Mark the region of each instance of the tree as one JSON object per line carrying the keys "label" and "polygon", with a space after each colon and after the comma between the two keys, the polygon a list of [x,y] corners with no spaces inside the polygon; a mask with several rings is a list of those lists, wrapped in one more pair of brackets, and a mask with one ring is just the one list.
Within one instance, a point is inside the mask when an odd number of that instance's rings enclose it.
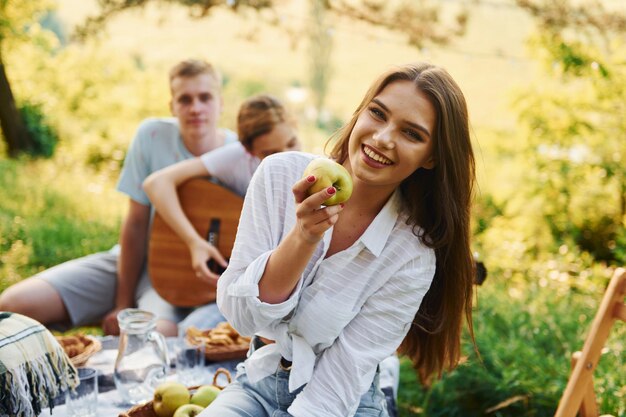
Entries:
{"label": "tree", "polygon": [[[44,116],[36,103],[28,103],[13,92],[7,70],[6,64],[9,60],[9,56],[19,45],[32,44],[47,52],[51,50],[51,40],[55,40],[51,33],[42,29],[38,23],[39,19],[49,13],[53,5],[51,0],[0,0],[0,125],[7,152],[10,157],[16,157],[23,152],[27,152],[33,155],[45,155],[52,150],[54,145],[42,143],[40,139],[46,142],[55,134],[46,124]],[[48,150],[42,152],[42,146]]]}
{"label": "tree", "polygon": [[[391,2],[384,0],[365,0],[357,2],[348,0],[315,0],[326,10],[335,16],[365,22],[406,35],[408,44],[420,47],[427,43],[446,44],[452,39],[465,33],[468,16],[467,8],[462,6],[449,25],[442,22],[441,7],[434,1]],[[189,8],[190,16],[197,18],[207,17],[215,8],[226,8],[234,12],[243,14],[249,11],[268,12],[267,18],[270,23],[280,25],[279,11],[285,0],[169,0],[169,3],[178,4]],[[149,4],[158,4],[160,0],[99,0],[100,9],[98,14],[89,17],[77,31],[78,36],[84,37],[97,33],[110,18],[126,10],[145,7]]]}
{"label": "tree", "polygon": [[326,96],[331,75],[331,60],[333,41],[331,33],[331,29],[327,21],[327,11],[322,0],[310,0],[311,14],[312,18],[309,30],[309,49],[310,83],[314,96],[314,105],[317,111],[317,120],[318,124],[323,124],[323,109]]}
{"label": "tree", "polygon": [[26,128],[17,108],[15,101],[6,72],[1,50],[2,46],[0,39],[0,126],[7,145],[7,152],[9,156],[15,157],[23,150],[33,148],[33,141]]}
{"label": "tree", "polygon": [[[280,18],[280,10],[285,0],[170,0],[170,2],[188,7],[190,16],[197,18],[207,17],[215,8],[226,8],[236,13],[243,14],[256,11],[257,16],[272,25],[282,27],[294,38],[309,39],[310,85],[314,95],[314,104],[317,110],[319,123],[331,74],[332,28],[331,19],[350,19],[393,31],[405,35],[408,44],[419,47],[429,43],[442,45],[465,33],[468,16],[467,10],[462,6],[449,25],[442,22],[441,7],[426,0],[415,2],[391,2],[383,0],[367,0],[358,2],[347,0],[308,0],[312,19],[309,25],[295,30]],[[145,7],[150,4],[157,4],[159,0],[99,0],[100,8],[98,15],[89,17],[82,26],[77,29],[77,34],[81,39],[98,33],[110,18],[126,10]]]}
{"label": "tree", "polygon": [[33,148],[34,144],[33,140],[26,128],[17,107],[7,74],[4,62],[4,50],[9,42],[24,37],[21,29],[32,15],[43,6],[43,2],[36,1],[0,0],[0,126],[7,145],[7,153],[12,157],[17,156],[21,151]]}
{"label": "tree", "polygon": [[518,5],[529,12],[537,22],[538,33],[531,42],[553,81],[552,89],[544,87],[531,89],[519,99],[520,119],[528,128],[529,157],[535,162],[535,169],[531,183],[534,194],[543,194],[543,211],[558,245],[573,237],[577,245],[603,260],[626,259],[626,254],[620,255],[618,242],[626,237],[626,139],[626,63],[623,59],[626,53],[626,10],[609,10],[606,2],[596,0],[583,3],[567,0],[517,0]]}

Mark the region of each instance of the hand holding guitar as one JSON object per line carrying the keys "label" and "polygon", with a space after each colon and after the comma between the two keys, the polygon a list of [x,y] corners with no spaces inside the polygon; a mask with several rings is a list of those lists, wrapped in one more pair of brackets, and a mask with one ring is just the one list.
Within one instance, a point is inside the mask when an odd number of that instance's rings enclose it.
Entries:
{"label": "hand holding guitar", "polygon": [[217,248],[210,243],[203,239],[198,234],[198,238],[188,245],[191,256],[191,264],[196,276],[209,284],[216,285],[220,275],[209,268],[209,265],[215,263],[223,268],[220,269],[222,270],[227,267],[227,262]]}

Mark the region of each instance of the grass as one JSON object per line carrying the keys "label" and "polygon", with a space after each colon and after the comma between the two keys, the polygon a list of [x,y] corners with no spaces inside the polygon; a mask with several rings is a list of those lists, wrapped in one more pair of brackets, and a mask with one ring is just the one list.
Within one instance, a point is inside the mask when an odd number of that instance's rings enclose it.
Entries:
{"label": "grass", "polygon": [[108,181],[103,185],[96,176],[89,178],[82,174],[78,175],[76,168],[62,167],[50,161],[23,162],[0,159],[0,244],[0,292],[9,285],[41,270],[69,259],[109,248],[117,242],[123,202],[113,191],[113,184]]}
{"label": "grass", "polygon": [[[573,351],[582,349],[583,342],[603,293],[603,286],[599,285],[592,293],[569,291],[561,295],[555,290],[528,285],[520,295],[512,296],[511,285],[492,275],[479,291],[479,300],[474,319],[476,337],[481,359],[477,360],[468,342],[465,347],[469,360],[425,391],[419,386],[406,361],[402,362],[400,397],[400,409],[403,416],[421,415],[432,416],[553,416],[570,372],[569,359]],[[626,328],[617,323],[606,345],[594,378],[601,413],[610,413],[616,416],[626,416],[626,350],[624,344]],[[598,282],[606,283],[607,277],[597,277]]]}

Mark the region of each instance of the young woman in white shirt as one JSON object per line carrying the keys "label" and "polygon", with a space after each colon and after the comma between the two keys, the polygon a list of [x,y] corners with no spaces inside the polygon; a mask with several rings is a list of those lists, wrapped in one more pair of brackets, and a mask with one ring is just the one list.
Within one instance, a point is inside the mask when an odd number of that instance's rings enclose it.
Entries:
{"label": "young woman in white shirt", "polygon": [[354,186],[352,197],[345,204],[325,207],[321,204],[336,192],[332,187],[307,197],[306,191],[318,178],[302,175],[307,164],[317,156],[298,152],[286,152],[265,159],[255,173],[247,193],[229,266],[218,282],[218,304],[222,313],[240,333],[256,337],[247,360],[239,366],[236,378],[200,416],[204,417],[267,416],[319,417],[388,416],[380,386],[378,364],[397,350],[409,358],[424,377],[453,367],[459,362],[461,330],[465,319],[473,336],[471,316],[474,264],[470,248],[470,209],[475,173],[466,102],[459,87],[445,70],[429,64],[415,64],[391,69],[375,81],[350,120],[335,136],[329,156],[350,171]]}
{"label": "young woman in white shirt", "polygon": [[[183,161],[153,174],[145,180],[143,187],[156,209],[164,219],[189,246],[195,271],[199,278],[210,280],[217,279],[216,275],[206,267],[207,261],[212,258],[223,263],[222,255],[202,237],[197,234],[182,210],[175,189],[186,180],[196,177],[212,176],[243,197],[251,179],[261,160],[270,155],[281,152],[300,148],[294,119],[278,99],[266,94],[261,94],[248,99],[240,107],[237,119],[237,129],[239,142],[222,147],[192,160]],[[201,328],[210,328],[224,319],[213,303],[196,309],[178,326],[183,330],[192,325]],[[399,365],[396,355],[391,355],[380,364],[383,374],[383,384],[390,406],[394,408],[398,381]]]}
{"label": "young woman in white shirt", "polygon": [[[155,208],[160,214],[188,245],[191,252],[194,268],[199,278],[211,280],[218,277],[205,266],[209,258],[224,261],[220,253],[203,238],[197,234],[182,211],[175,189],[188,179],[210,175],[243,197],[254,172],[264,158],[272,154],[300,148],[294,120],[279,100],[269,95],[263,94],[248,99],[241,105],[237,120],[238,142],[207,153],[196,159],[184,161],[152,174],[144,183],[144,188]],[[201,328],[210,328],[224,319],[214,304],[196,308],[180,325],[182,331],[192,325]],[[388,404],[394,409],[397,390],[399,368],[398,359],[394,354],[380,363],[383,374],[383,387],[386,391]]]}

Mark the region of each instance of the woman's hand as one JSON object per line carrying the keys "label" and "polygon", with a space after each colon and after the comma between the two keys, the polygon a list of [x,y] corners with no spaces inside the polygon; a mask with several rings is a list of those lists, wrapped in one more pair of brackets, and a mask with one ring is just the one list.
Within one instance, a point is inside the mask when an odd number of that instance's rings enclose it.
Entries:
{"label": "woman's hand", "polygon": [[197,277],[211,284],[216,285],[220,275],[217,274],[210,270],[207,264],[212,259],[219,265],[225,268],[228,264],[217,248],[205,240],[199,239],[190,244],[189,248],[191,255],[192,267]]}
{"label": "woman's hand", "polygon": [[296,205],[295,209],[296,221],[293,227],[272,252],[268,260],[263,274],[259,282],[259,299],[263,302],[271,304],[281,303],[288,299],[293,292],[325,232],[337,223],[344,204],[325,207],[321,205],[337,191],[332,186],[309,196],[307,191],[316,181],[316,177],[312,175],[299,180],[293,185],[292,189]]}
{"label": "woman's hand", "polygon": [[310,243],[318,243],[323,237],[324,233],[336,223],[339,217],[339,213],[343,210],[344,205],[340,204],[334,206],[322,207],[323,202],[336,193],[335,188],[331,187],[308,196],[306,191],[318,180],[312,175],[297,181],[292,189],[296,202],[296,230],[298,235],[306,241]]}

